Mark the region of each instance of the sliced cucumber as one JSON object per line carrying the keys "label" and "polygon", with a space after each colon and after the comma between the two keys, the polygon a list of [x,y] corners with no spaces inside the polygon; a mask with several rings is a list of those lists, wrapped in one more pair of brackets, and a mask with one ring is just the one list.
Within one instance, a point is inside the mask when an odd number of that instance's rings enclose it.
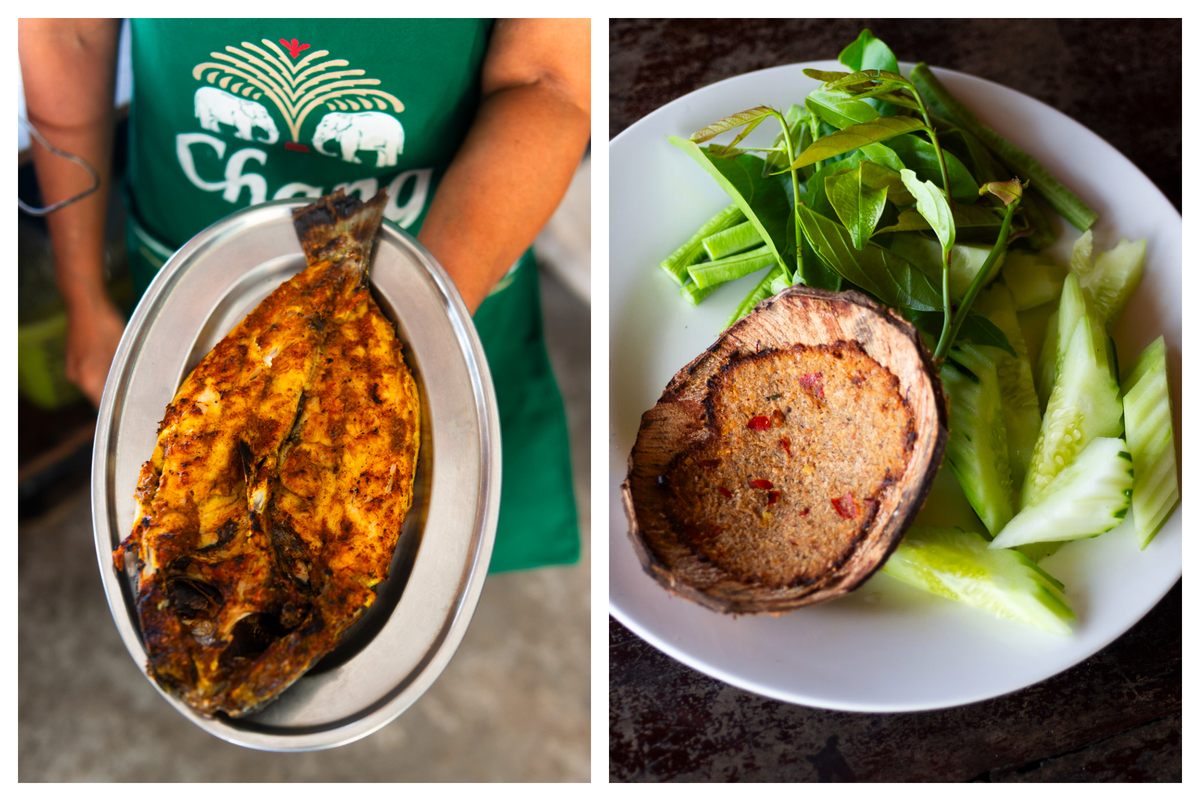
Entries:
{"label": "sliced cucumber", "polygon": [[1139,284],[1144,270],[1146,243],[1144,239],[1133,242],[1122,240],[1111,249],[1095,257],[1094,261],[1079,270],[1081,285],[1094,310],[1106,326],[1111,325]]}
{"label": "sliced cucumber", "polygon": [[1059,312],[1057,308],[1049,317],[1046,324],[1037,363],[1037,369],[1035,373],[1035,387],[1041,408],[1045,410],[1056,377],[1059,340]]}
{"label": "sliced cucumber", "polygon": [[1036,254],[1020,251],[1009,251],[1002,271],[1003,280],[1011,291],[1016,309],[1022,311],[1033,308],[1057,300],[1060,295],[1067,270],[1059,265],[1048,260],[1040,254]]}
{"label": "sliced cucumber", "polygon": [[1161,336],[1143,351],[1125,381],[1123,398],[1126,435],[1132,456],[1134,477],[1132,503],[1135,530],[1143,550],[1155,536],[1179,499],[1179,489],[1166,363],[1165,340]]}
{"label": "sliced cucumber", "polygon": [[993,534],[999,531],[1013,515],[1013,487],[1009,463],[1009,454],[1001,404],[1001,396],[995,365],[978,347],[960,346],[953,351],[953,358],[971,373],[961,370],[949,363],[943,366],[942,375],[943,386],[949,397],[949,435],[946,448],[946,459],[972,507],[989,532]]}
{"label": "sliced cucumber", "polygon": [[1090,320],[1095,348],[1107,347],[1102,324],[1095,314],[1088,314],[1090,308],[1077,274],[1071,272],[1065,279],[1058,309],[1050,319],[1039,358],[1037,381],[1038,396],[1043,405],[1047,403],[1065,354],[1065,348],[1078,322],[1086,317]]}
{"label": "sliced cucumber", "polygon": [[1000,617],[1027,623],[1057,634],[1068,634],[1075,616],[1064,596],[1062,584],[1018,551],[989,549],[986,538],[977,533],[959,529],[912,526],[882,569],[885,574],[931,593],[986,610]]}
{"label": "sliced cucumber", "polygon": [[1016,357],[996,347],[985,350],[995,363],[1008,450],[1012,484],[1017,488],[1021,487],[1031,459],[1041,425],[1041,413],[1028,354],[1010,291],[1002,283],[997,283],[979,296],[974,307],[982,313],[1003,332],[1016,352]]}
{"label": "sliced cucumber", "polygon": [[1053,303],[1018,312],[1018,317],[1022,334],[1036,379],[1037,374],[1036,369],[1038,359],[1046,337],[1050,320],[1057,312],[1057,303]]}
{"label": "sliced cucumber", "polygon": [[1133,484],[1133,464],[1124,439],[1097,436],[1082,450],[1071,464],[1061,471],[1048,486],[1038,501],[1024,507],[993,540],[991,548],[1009,548],[1036,543],[1069,541],[1099,535],[1118,525],[1128,512]]}
{"label": "sliced cucumber", "polygon": [[[1021,507],[1028,506],[1040,500],[1054,478],[1074,461],[1077,454],[1095,437],[1118,437],[1122,431],[1121,421],[1122,411],[1119,392],[1109,364],[1107,343],[1097,333],[1094,321],[1086,311],[1070,336],[1047,406],[1030,465],[1021,491]],[[1068,295],[1064,289],[1064,305]],[[1069,277],[1066,286],[1072,283]]]}
{"label": "sliced cucumber", "polygon": [[1073,245],[1070,260],[1070,269],[1080,276],[1087,271],[1092,263],[1093,253],[1093,231],[1089,229],[1081,234]]}
{"label": "sliced cucumber", "polygon": [[[910,262],[931,277],[937,279],[936,285],[941,286],[941,246],[937,240],[913,233],[898,233],[893,236],[890,250]],[[956,244],[951,248],[950,269],[950,286],[952,298],[957,301],[962,298],[989,255],[991,247],[969,244]],[[984,281],[985,286],[995,278],[1004,263],[1006,254],[1001,253],[992,266],[991,273]]]}

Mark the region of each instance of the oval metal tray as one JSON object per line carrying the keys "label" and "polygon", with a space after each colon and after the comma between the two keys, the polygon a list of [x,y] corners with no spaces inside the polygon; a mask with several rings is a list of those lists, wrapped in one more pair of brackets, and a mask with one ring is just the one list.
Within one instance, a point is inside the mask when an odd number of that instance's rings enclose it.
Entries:
{"label": "oval metal tray", "polygon": [[[499,423],[489,369],[470,318],[447,274],[413,237],[385,221],[370,268],[371,287],[385,314],[395,323],[422,399],[422,438],[412,505],[387,580],[379,586],[377,599],[334,651],[262,711],[244,718],[203,717],[147,680],[186,718],[217,737],[246,747],[279,751],[313,750],[343,745],[371,733],[397,717],[431,685],[456,650],[474,610],[489,563],[498,512],[500,481]],[[100,405],[92,462],[93,523],[101,576],[114,620],[134,661],[145,674],[146,657],[137,622],[133,578],[113,569],[111,552],[132,528],[135,512],[134,490],[139,469],[153,451],[159,421],[180,383],[204,355],[265,296],[305,265],[290,214],[302,202],[281,200],[237,213],[196,235],[165,264],[136,309],[117,350]]]}

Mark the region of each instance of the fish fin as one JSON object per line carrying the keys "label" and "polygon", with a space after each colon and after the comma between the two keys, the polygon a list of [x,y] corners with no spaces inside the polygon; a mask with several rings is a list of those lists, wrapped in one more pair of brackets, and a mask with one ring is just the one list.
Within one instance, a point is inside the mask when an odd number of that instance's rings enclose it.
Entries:
{"label": "fish fin", "polygon": [[383,211],[388,198],[386,191],[380,190],[371,200],[364,202],[356,195],[346,195],[342,189],[292,213],[294,226],[309,265],[324,260],[355,260],[362,265],[364,272],[382,221]]}

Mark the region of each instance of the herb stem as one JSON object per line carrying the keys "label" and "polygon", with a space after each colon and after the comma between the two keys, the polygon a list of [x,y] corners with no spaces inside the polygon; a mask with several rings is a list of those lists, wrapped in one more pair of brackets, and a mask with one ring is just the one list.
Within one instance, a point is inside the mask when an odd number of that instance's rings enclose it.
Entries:
{"label": "herb stem", "polygon": [[[793,169],[789,171],[792,188],[793,207],[791,211],[794,231],[794,240],[796,248],[796,263],[791,274],[787,276],[790,284],[795,275],[802,274],[801,253],[801,234],[799,217],[794,208],[800,199],[797,171]],[[772,109],[772,113],[779,122],[782,128],[785,146],[787,151],[788,164],[794,162],[796,157],[789,127],[785,116],[776,110]]]}
{"label": "herb stem", "polygon": [[953,96],[937,78],[927,64],[919,63],[911,71],[910,78],[913,84],[930,96],[931,103],[943,116],[980,139],[1006,166],[1031,184],[1053,209],[1081,231],[1087,230],[1099,216],[1079,197],[1052,175],[1041,163],[987,126]]}
{"label": "herb stem", "polygon": [[[975,275],[954,315],[953,321],[948,332],[944,324],[942,335],[935,350],[934,357],[935,362],[940,364],[957,336],[965,320],[976,297],[981,290],[999,254],[1005,249],[1013,215],[1019,203],[1014,202],[1007,205],[996,242],[980,269]],[[944,283],[946,295],[949,298],[948,283]]]}
{"label": "herb stem", "polygon": [[953,200],[951,193],[946,162],[934,125],[920,93],[914,85],[911,89],[918,106],[939,163],[943,189],[947,197],[947,201],[952,204]]}

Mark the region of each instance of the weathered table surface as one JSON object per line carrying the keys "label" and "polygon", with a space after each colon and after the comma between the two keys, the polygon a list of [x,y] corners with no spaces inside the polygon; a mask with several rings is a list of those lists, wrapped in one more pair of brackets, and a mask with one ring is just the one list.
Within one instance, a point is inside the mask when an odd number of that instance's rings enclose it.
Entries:
{"label": "weathered table surface", "polygon": [[[780,703],[725,685],[666,657],[610,618],[610,777],[615,781],[879,780],[884,781],[1177,781],[1181,779],[1181,588],[1178,584],[1150,614],[1116,642],[1076,667],[1021,692],[965,707],[926,713],[876,715],[833,712]],[[610,136],[614,136],[651,111],[681,95],[724,78],[773,65],[833,57],[866,26],[889,44],[902,62],[923,60],[992,80],[1042,100],[1090,128],[1132,160],[1179,208],[1181,204],[1181,25],[1180,21],[914,20],[613,20],[610,27]]]}

